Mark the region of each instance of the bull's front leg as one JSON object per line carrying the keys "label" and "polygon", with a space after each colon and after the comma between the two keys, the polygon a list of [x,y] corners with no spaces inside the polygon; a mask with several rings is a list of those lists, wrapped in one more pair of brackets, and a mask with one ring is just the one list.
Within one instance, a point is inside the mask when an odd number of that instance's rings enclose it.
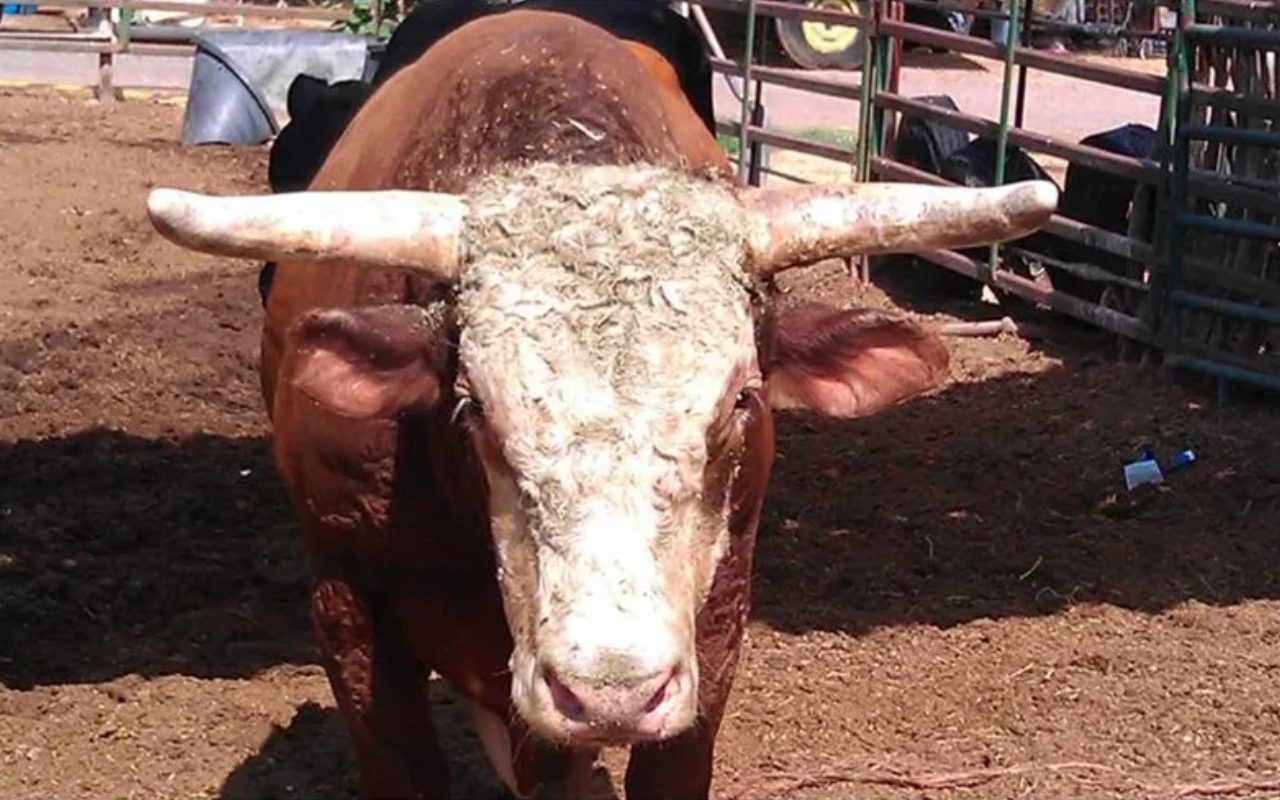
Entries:
{"label": "bull's front leg", "polygon": [[448,767],[437,741],[426,692],[426,667],[417,661],[392,620],[380,619],[372,600],[343,576],[323,575],[314,581],[311,594],[311,610],[325,669],[354,746],[361,795],[366,798],[443,798],[448,792]]}
{"label": "bull's front leg", "polygon": [[740,630],[732,642],[724,641],[728,646],[702,661],[703,674],[699,681],[700,711],[698,723],[684,734],[665,742],[633,746],[626,776],[626,797],[630,800],[704,800],[708,797],[711,783],[715,741],[724,713],[740,644]]}

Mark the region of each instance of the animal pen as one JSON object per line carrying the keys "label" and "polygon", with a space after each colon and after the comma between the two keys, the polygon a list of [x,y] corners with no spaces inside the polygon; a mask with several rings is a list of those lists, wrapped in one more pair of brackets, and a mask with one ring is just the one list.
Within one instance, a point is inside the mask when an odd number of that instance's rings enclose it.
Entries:
{"label": "animal pen", "polygon": [[[798,179],[768,166],[767,149],[785,149],[846,163],[857,180],[990,183],[1045,176],[1026,153],[1062,158],[1069,164],[1059,212],[1032,238],[983,251],[917,253],[924,262],[981,283],[1001,294],[1044,306],[1121,337],[1129,355],[1151,360],[1159,353],[1166,367],[1214,376],[1224,402],[1236,383],[1280,391],[1280,275],[1276,265],[1280,207],[1280,133],[1272,129],[1279,110],[1275,53],[1280,46],[1280,9],[1259,0],[1180,0],[1172,30],[1125,30],[1143,53],[1163,44],[1168,66],[1164,77],[1022,46],[1036,30],[1069,30],[1073,27],[1033,18],[1033,0],[1011,3],[1007,12],[975,9],[949,0],[870,0],[855,14],[779,0],[706,0],[674,4],[694,19],[712,48],[712,69],[739,84],[737,119],[720,118],[719,131],[739,139],[739,174],[756,184],[766,175]],[[129,24],[132,11],[144,9],[338,21],[343,10],[147,0],[49,0],[45,5],[120,9],[121,20],[109,35],[0,34],[1,48],[87,51],[99,53],[98,94],[112,100],[115,57],[121,54],[164,56],[191,52],[190,33],[161,38]],[[1023,125],[1028,104],[1036,102],[1034,70],[1158,97],[1159,116],[1136,148],[1110,130],[1073,142]],[[910,43],[996,60],[1003,65],[998,114],[989,119],[900,91],[903,46]],[[783,18],[858,29],[864,41],[858,82],[758,63],[765,20]],[[767,125],[759,90],[768,83],[849,102],[855,144],[820,141]],[[920,123],[975,136],[992,151],[987,175],[951,174],[903,155],[903,132]],[[1005,24],[1002,44],[905,20],[908,6],[936,13],[958,11]],[[702,8],[738,13],[746,24],[740,60],[728,58]],[[1079,186],[1102,182],[1124,202],[1106,208]],[[861,275],[869,278],[871,264],[861,264]]]}
{"label": "animal pen", "polygon": [[[1131,38],[1164,45],[1168,63],[1165,77],[1023,47],[1033,29],[1073,27],[1032,20],[1030,0],[1000,11],[966,12],[1007,21],[1004,45],[905,21],[907,5],[954,11],[960,5],[928,0],[875,0],[862,15],[806,8],[773,0],[704,0],[704,6],[744,12],[747,19],[742,61],[731,61],[718,49],[712,68],[742,81],[739,119],[720,121],[720,131],[739,138],[739,174],[755,182],[767,173],[796,180],[762,165],[761,144],[848,162],[856,179],[949,183],[946,177],[901,157],[902,128],[921,120],[978,137],[994,146],[994,171],[975,182],[997,184],[1044,174],[1014,174],[1023,151],[1061,158],[1069,164],[1059,212],[1033,237],[978,253],[943,251],[917,254],[920,259],[1013,296],[1049,308],[1121,337],[1129,354],[1148,360],[1161,353],[1166,368],[1205,374],[1217,380],[1220,401],[1227,402],[1236,383],[1280,391],[1280,279],[1276,266],[1280,205],[1280,133],[1272,128],[1279,109],[1275,52],[1280,46],[1280,9],[1269,3],[1241,0],[1182,0],[1172,31],[1128,31]],[[1023,126],[1026,108],[1035,99],[1033,70],[1159,97],[1159,110],[1148,143],[1135,149],[1116,146],[1117,131],[1105,131],[1076,143]],[[867,40],[857,85],[755,64],[761,17],[782,15],[859,28]],[[1003,62],[998,117],[985,118],[899,92],[903,44],[916,43]],[[775,84],[857,102],[857,142],[853,148],[814,141],[765,126],[760,85]],[[1119,187],[1124,203],[1100,219],[1095,198],[1075,191],[1087,177]]]}

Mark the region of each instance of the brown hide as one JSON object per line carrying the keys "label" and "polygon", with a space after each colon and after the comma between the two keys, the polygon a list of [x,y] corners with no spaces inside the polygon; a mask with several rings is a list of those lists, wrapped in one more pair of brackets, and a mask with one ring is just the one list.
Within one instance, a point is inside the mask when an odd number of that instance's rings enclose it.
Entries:
{"label": "brown hide", "polygon": [[[416,62],[397,73],[368,101],[346,130],[311,185],[315,190],[400,188],[460,193],[472,178],[505,163],[533,160],[592,164],[642,162],[685,165],[696,170],[716,169],[729,176],[728,159],[684,98],[674,68],[654,50],[638,43],[624,43],[595,26],[560,13],[516,10],[476,21],[443,38]],[[405,272],[280,263],[267,302],[262,344],[262,391],[271,414],[276,378],[288,325],[308,309],[425,301],[433,290]],[[583,133],[570,119],[604,135],[599,142]]]}
{"label": "brown hide", "polygon": [[[430,724],[424,676],[435,669],[462,694],[507,720],[514,748],[514,773],[521,790],[567,781],[582,757],[532,741],[511,708],[507,660],[512,646],[501,604],[488,528],[485,479],[464,426],[453,421],[454,331],[450,315],[430,317],[430,324],[407,325],[405,304],[425,305],[443,292],[401,272],[281,262],[269,297],[262,344],[262,388],[273,423],[277,465],[302,524],[314,570],[312,614],[323,661],[354,746],[363,795],[383,797],[442,797],[447,772]],[[473,177],[502,164],[529,159],[584,163],[651,162],[730,172],[725,157],[685,100],[672,67],[649,48],[620,41],[577,19],[544,12],[515,11],[475,22],[447,37],[382,87],[351,124],[312,185],[316,189],[400,188],[460,192]],[[700,723],[672,742],[634,747],[626,781],[631,798],[705,797],[709,789],[714,739],[727,698],[748,608],[750,571],[757,521],[773,453],[772,427],[765,399],[757,395],[746,431],[748,456],[734,477],[713,463],[707,480],[732,482],[731,544],[698,622]],[[369,394],[356,384],[348,407],[325,405],[308,387],[316,380],[362,380],[329,357],[336,352],[374,352],[366,369],[395,375],[415,396]],[[316,309],[357,308],[348,318]]]}

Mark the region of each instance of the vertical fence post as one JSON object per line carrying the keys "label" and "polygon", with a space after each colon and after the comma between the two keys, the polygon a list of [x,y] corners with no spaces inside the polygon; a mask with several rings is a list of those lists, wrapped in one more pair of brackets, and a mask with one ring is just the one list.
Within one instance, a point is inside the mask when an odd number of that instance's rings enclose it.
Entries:
{"label": "vertical fence post", "polygon": [[[1160,102],[1156,146],[1160,168],[1160,180],[1153,190],[1145,192],[1145,202],[1139,204],[1140,197],[1135,197],[1131,218],[1138,221],[1140,207],[1152,202],[1156,204],[1152,235],[1155,262],[1146,265],[1150,272],[1150,287],[1142,312],[1142,319],[1152,332],[1156,343],[1164,347],[1163,335],[1172,247],[1173,223],[1177,210],[1173,200],[1173,181],[1179,89],[1178,53],[1181,37],[1180,21],[1182,17],[1181,10],[1175,7],[1176,21],[1167,41],[1165,54],[1166,70],[1164,90]],[[1143,354],[1144,362],[1152,353],[1148,351]]]}
{"label": "vertical fence post", "polygon": [[[885,37],[885,45],[883,50],[889,65],[880,67],[881,76],[880,87],[887,87],[888,91],[894,94],[900,94],[900,83],[903,47],[903,38]],[[897,139],[898,112],[892,111],[884,116],[884,123],[880,143],[881,149],[892,153]],[[905,21],[905,4],[899,0],[887,0],[885,14],[897,22]]]}
{"label": "vertical fence post", "polygon": [[[1014,125],[1019,128],[1023,127],[1026,101],[1027,66],[1023,64],[1018,66],[1017,97],[1014,118]],[[1025,0],[1023,8],[1021,39],[1020,44],[1026,44],[1031,41],[1033,8],[1033,0]],[[1017,0],[1012,0],[1016,4]]]}
{"label": "vertical fence post", "polygon": [[[762,175],[764,167],[764,146],[759,140],[753,140],[750,145],[750,163],[748,173],[748,184],[754,187],[762,186]],[[761,92],[758,84],[756,90],[756,98],[752,107],[751,118],[751,124],[759,129],[765,127],[766,122],[765,109],[760,99]]]}
{"label": "vertical fence post", "polygon": [[[752,116],[752,89],[751,84],[755,37],[756,13],[756,0],[748,0],[742,76],[743,80],[743,92],[741,102],[739,137],[738,176],[740,180],[747,180],[751,153],[749,138],[749,128]],[[759,94],[759,86],[755,91]]]}
{"label": "vertical fence post", "polygon": [[[860,109],[858,140],[858,181],[869,182],[873,180],[871,161],[874,156],[882,155],[884,139],[880,134],[883,124],[883,112],[876,107],[876,98],[884,86],[886,63],[888,59],[888,41],[883,32],[881,23],[885,14],[889,11],[891,0],[869,0],[869,26],[863,30],[866,43],[864,49],[861,82],[859,95]],[[863,283],[870,282],[872,273],[872,255],[861,255],[857,263],[856,275]]]}
{"label": "vertical fence post", "polygon": [[96,89],[97,100],[104,103],[115,102],[114,53],[117,43],[113,40],[103,44],[98,52],[98,85]]}
{"label": "vertical fence post", "polygon": [[122,5],[120,9],[120,21],[118,33],[119,47],[120,52],[127,52],[129,48],[134,11],[132,7]]}
{"label": "vertical fence post", "polygon": [[1169,257],[1167,262],[1169,272],[1161,302],[1163,306],[1161,317],[1166,323],[1167,337],[1164,342],[1165,350],[1176,349],[1181,339],[1182,312],[1171,299],[1173,292],[1181,288],[1183,282],[1185,231],[1176,218],[1188,208],[1188,182],[1190,167],[1190,140],[1182,133],[1191,120],[1191,45],[1188,29],[1196,19],[1195,0],[1181,0],[1178,12],[1173,64],[1176,88],[1172,129],[1170,133],[1173,139],[1173,168],[1171,200],[1167,214]]}
{"label": "vertical fence post", "polygon": [[[1014,75],[1014,56],[1019,43],[1020,33],[1019,28],[1020,4],[1015,0],[1009,4],[1009,22],[1006,32],[1000,113],[997,134],[994,186],[1003,185],[1005,179],[1009,124],[1010,105]],[[988,261],[988,280],[993,280],[999,261],[999,243],[991,244]]]}
{"label": "vertical fence post", "polygon": [[859,92],[859,114],[856,150],[855,181],[866,182],[870,180],[870,155],[872,110],[875,52],[879,27],[878,1],[872,0],[869,4],[871,13],[863,19],[871,19],[871,24],[862,31],[864,45]]}

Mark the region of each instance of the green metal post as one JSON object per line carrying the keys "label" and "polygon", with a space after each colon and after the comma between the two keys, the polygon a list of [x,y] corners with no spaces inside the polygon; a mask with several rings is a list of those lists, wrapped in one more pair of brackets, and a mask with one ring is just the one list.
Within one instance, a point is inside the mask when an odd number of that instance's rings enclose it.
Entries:
{"label": "green metal post", "polygon": [[1001,103],[997,141],[997,155],[995,167],[995,185],[1002,185],[1005,177],[1010,104],[1014,79],[1014,56],[1019,43],[1019,16],[1020,4],[1013,1],[1010,5],[1010,18],[1006,35]]}
{"label": "green metal post", "polygon": [[864,43],[859,100],[859,120],[855,179],[859,182],[866,182],[870,180],[871,137],[870,132],[872,117],[871,111],[873,98],[872,85],[875,75],[874,64],[875,50],[879,28],[877,11],[878,3],[871,2],[871,28],[863,30]]}
{"label": "green metal post", "polygon": [[[1151,288],[1147,321],[1158,341],[1164,332],[1169,290],[1174,231],[1173,221],[1180,211],[1173,198],[1177,151],[1176,133],[1180,85],[1179,52],[1185,44],[1181,26],[1175,25],[1166,48],[1166,81],[1159,112],[1158,145],[1161,168],[1161,179],[1157,189],[1157,211],[1154,234],[1155,251],[1159,259],[1151,278]],[[1182,20],[1182,11],[1177,9],[1178,21]]]}
{"label": "green metal post", "polygon": [[739,134],[738,178],[744,182],[748,175],[748,163],[750,155],[749,142],[749,127],[751,118],[752,100],[751,76],[754,51],[756,15],[756,0],[748,0],[745,41],[743,61],[743,88]]}
{"label": "green metal post", "polygon": [[[1021,128],[1024,120],[1026,100],[1026,88],[1028,68],[1025,64],[1018,67],[1018,77],[1017,96],[1015,104],[1014,125]],[[1031,26],[1033,15],[1033,0],[1025,0],[1023,10],[1021,43],[1031,41]]]}
{"label": "green metal post", "polygon": [[134,12],[132,8],[126,7],[121,7],[120,24],[117,33],[117,38],[120,52],[127,52],[130,42],[132,24]]}
{"label": "green metal post", "polygon": [[[998,125],[994,185],[1001,186],[1005,180],[1010,108],[1015,70],[1014,58],[1020,37],[1019,23],[1020,13],[1020,3],[1015,0],[1010,3],[1009,20],[1006,32],[1001,102]],[[993,244],[990,249],[988,264],[988,273],[994,276],[999,258],[999,244]]]}
{"label": "green metal post", "polygon": [[[892,42],[877,29],[875,57],[873,61],[873,95],[884,89],[891,66],[891,56]],[[875,107],[872,102],[871,139],[868,144],[872,152],[882,154],[885,130],[885,112]],[[887,15],[891,0],[877,0],[878,9],[877,16]]]}
{"label": "green metal post", "polygon": [[1190,42],[1186,29],[1196,21],[1195,0],[1181,0],[1175,37],[1174,68],[1176,75],[1176,93],[1174,117],[1172,125],[1174,170],[1172,194],[1167,224],[1169,228],[1169,275],[1165,283],[1166,291],[1163,300],[1164,311],[1162,315],[1167,321],[1168,338],[1164,341],[1166,348],[1176,348],[1181,339],[1182,313],[1178,306],[1169,299],[1173,292],[1183,289],[1185,234],[1176,217],[1188,208],[1188,183],[1190,167],[1190,141],[1179,132],[1191,122]]}

